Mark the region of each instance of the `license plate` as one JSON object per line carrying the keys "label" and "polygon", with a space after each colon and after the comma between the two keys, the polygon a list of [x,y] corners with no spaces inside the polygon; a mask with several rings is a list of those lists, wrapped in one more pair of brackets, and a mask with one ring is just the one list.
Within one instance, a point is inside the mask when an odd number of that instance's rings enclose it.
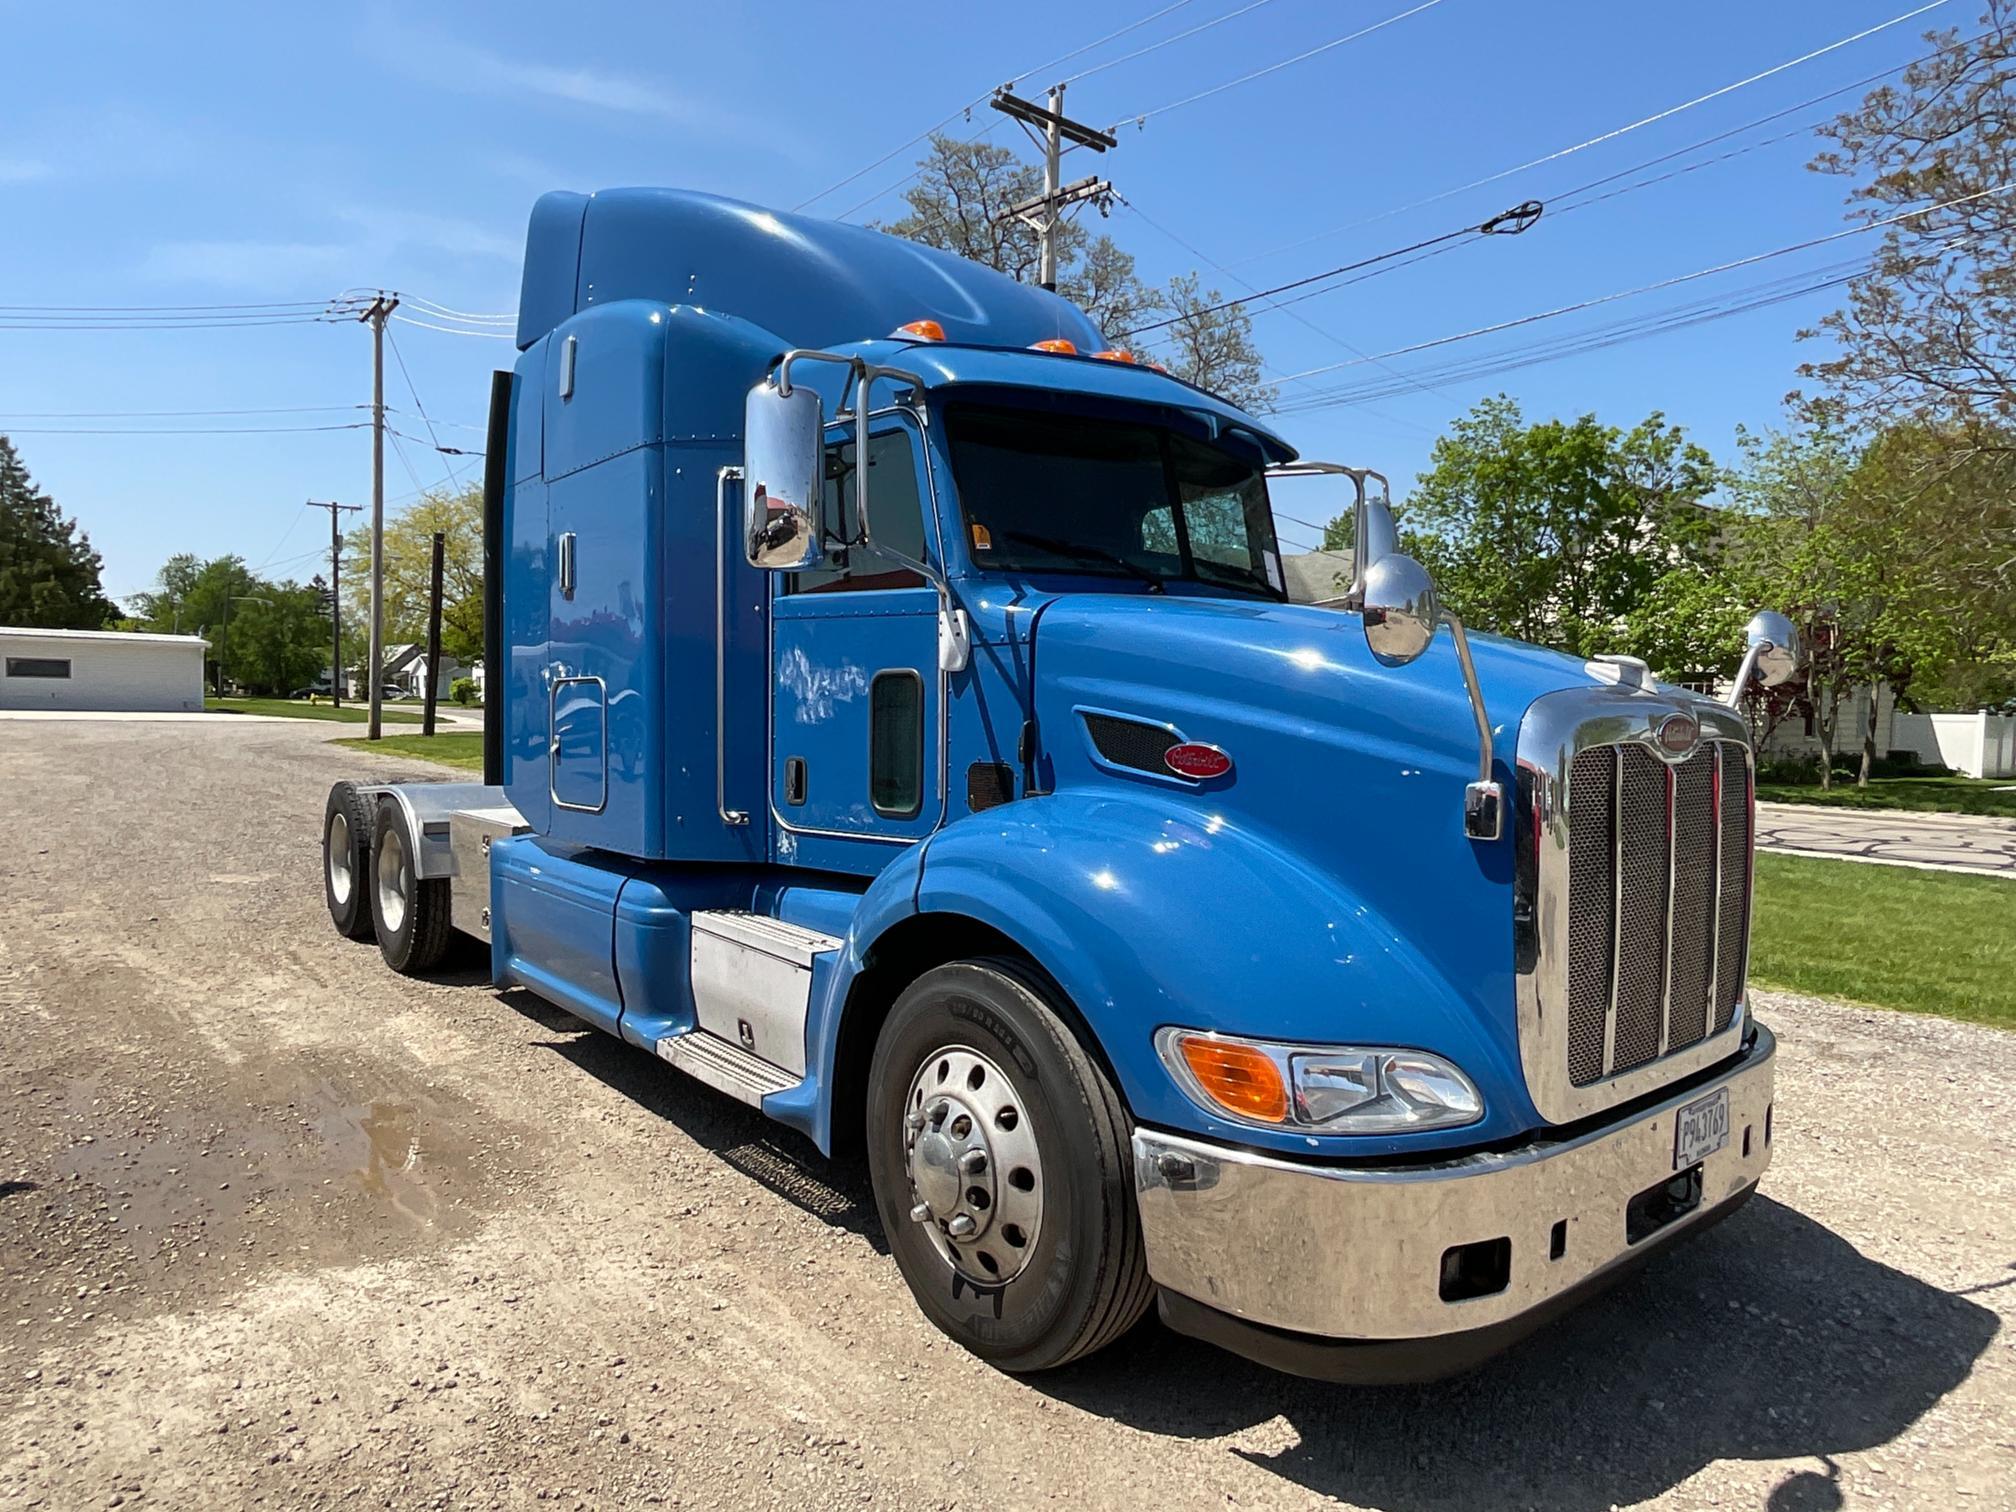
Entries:
{"label": "license plate", "polygon": [[1673,1170],[1683,1170],[1699,1163],[1723,1148],[1728,1142],[1730,1121],[1728,1088],[1724,1087],[1705,1097],[1681,1108],[1676,1117]]}

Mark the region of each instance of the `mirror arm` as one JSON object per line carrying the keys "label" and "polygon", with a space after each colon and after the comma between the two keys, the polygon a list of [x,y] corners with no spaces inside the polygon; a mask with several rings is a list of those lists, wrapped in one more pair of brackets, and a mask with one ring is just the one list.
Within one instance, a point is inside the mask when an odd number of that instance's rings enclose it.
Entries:
{"label": "mirror arm", "polygon": [[1265,475],[1268,479],[1338,475],[1351,478],[1355,489],[1353,512],[1353,580],[1343,596],[1317,601],[1317,606],[1359,611],[1363,606],[1366,578],[1371,563],[1366,558],[1366,537],[1365,522],[1368,480],[1377,480],[1383,496],[1390,501],[1390,485],[1385,475],[1375,470],[1331,462],[1298,460],[1266,469]]}
{"label": "mirror arm", "polygon": [[1503,791],[1493,774],[1495,755],[1490,723],[1480,683],[1476,673],[1465,629],[1459,617],[1444,609],[1439,618],[1449,626],[1479,738],[1479,773],[1477,779],[1465,787],[1465,832],[1470,839],[1496,840],[1502,831]]}
{"label": "mirror arm", "polygon": [[1758,660],[1767,648],[1763,643],[1751,645],[1746,651],[1732,688],[1725,700],[1727,707],[1738,708],[1753,678]]}

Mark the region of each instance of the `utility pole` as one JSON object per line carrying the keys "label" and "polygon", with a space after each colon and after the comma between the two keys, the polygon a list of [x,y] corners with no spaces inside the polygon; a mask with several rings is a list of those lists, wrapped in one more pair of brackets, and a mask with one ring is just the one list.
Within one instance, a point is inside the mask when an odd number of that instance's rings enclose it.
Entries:
{"label": "utility pole", "polygon": [[362,506],[323,501],[307,501],[306,507],[324,508],[330,512],[332,558],[330,584],[332,630],[331,693],[333,707],[341,708],[342,695],[340,581],[340,563],[341,541],[338,518],[338,512],[361,512]]}
{"label": "utility pole", "polygon": [[1039,284],[1053,293],[1056,287],[1056,231],[1063,222],[1063,211],[1071,205],[1086,201],[1106,202],[1112,194],[1112,184],[1093,175],[1067,186],[1060,186],[1062,146],[1065,140],[1103,154],[1118,145],[1115,136],[1067,118],[1063,113],[1064,85],[1049,90],[1047,108],[1022,99],[1005,89],[997,91],[990,104],[1025,127],[1044,150],[1044,194],[1009,207],[998,214],[995,220],[1019,219],[1037,231],[1039,238]]}
{"label": "utility pole", "polygon": [[443,602],[444,555],[445,533],[435,532],[432,539],[431,574],[427,645],[426,686],[422,735],[430,737],[434,735],[440,661],[441,622]]}
{"label": "utility pole", "polygon": [[371,327],[373,338],[373,389],[372,412],[373,444],[370,576],[370,606],[368,648],[368,707],[367,740],[381,739],[382,695],[384,473],[384,438],[385,430],[383,340],[385,320],[398,306],[399,300],[380,291],[358,319]]}

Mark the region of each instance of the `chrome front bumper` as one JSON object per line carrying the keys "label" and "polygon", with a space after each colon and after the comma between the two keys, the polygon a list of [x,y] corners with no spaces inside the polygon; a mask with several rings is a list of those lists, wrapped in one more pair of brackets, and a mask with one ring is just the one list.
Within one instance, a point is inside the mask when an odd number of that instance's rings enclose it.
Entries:
{"label": "chrome front bumper", "polygon": [[[1347,1167],[1310,1165],[1139,1128],[1133,1136],[1137,1194],[1151,1275],[1159,1286],[1230,1320],[1325,1341],[1423,1341],[1503,1329],[1509,1343],[1527,1317],[1542,1319],[1650,1251],[1699,1227],[1749,1195],[1770,1161],[1775,1039],[1759,1025],[1754,1040],[1726,1070],[1656,1104],[1573,1136],[1422,1165]],[[1661,1191],[1683,1174],[1673,1170],[1676,1113],[1723,1087],[1729,1089],[1730,1120],[1727,1144],[1701,1162],[1698,1202],[1669,1201]],[[1447,1278],[1449,1252],[1501,1257],[1509,1241],[1509,1264],[1497,1289],[1448,1301],[1444,1293],[1478,1290],[1476,1274]]]}

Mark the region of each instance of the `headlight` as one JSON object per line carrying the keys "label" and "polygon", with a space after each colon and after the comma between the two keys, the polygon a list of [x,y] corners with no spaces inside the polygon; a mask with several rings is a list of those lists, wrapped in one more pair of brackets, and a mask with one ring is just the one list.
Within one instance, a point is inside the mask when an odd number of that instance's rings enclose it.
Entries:
{"label": "headlight", "polygon": [[1482,1099],[1473,1083],[1450,1061],[1425,1051],[1384,1047],[1287,1045],[1166,1026],[1156,1034],[1156,1050],[1178,1083],[1193,1100],[1213,1114],[1260,1126],[1302,1128],[1329,1134],[1388,1134],[1456,1127],[1479,1121],[1484,1113]]}

